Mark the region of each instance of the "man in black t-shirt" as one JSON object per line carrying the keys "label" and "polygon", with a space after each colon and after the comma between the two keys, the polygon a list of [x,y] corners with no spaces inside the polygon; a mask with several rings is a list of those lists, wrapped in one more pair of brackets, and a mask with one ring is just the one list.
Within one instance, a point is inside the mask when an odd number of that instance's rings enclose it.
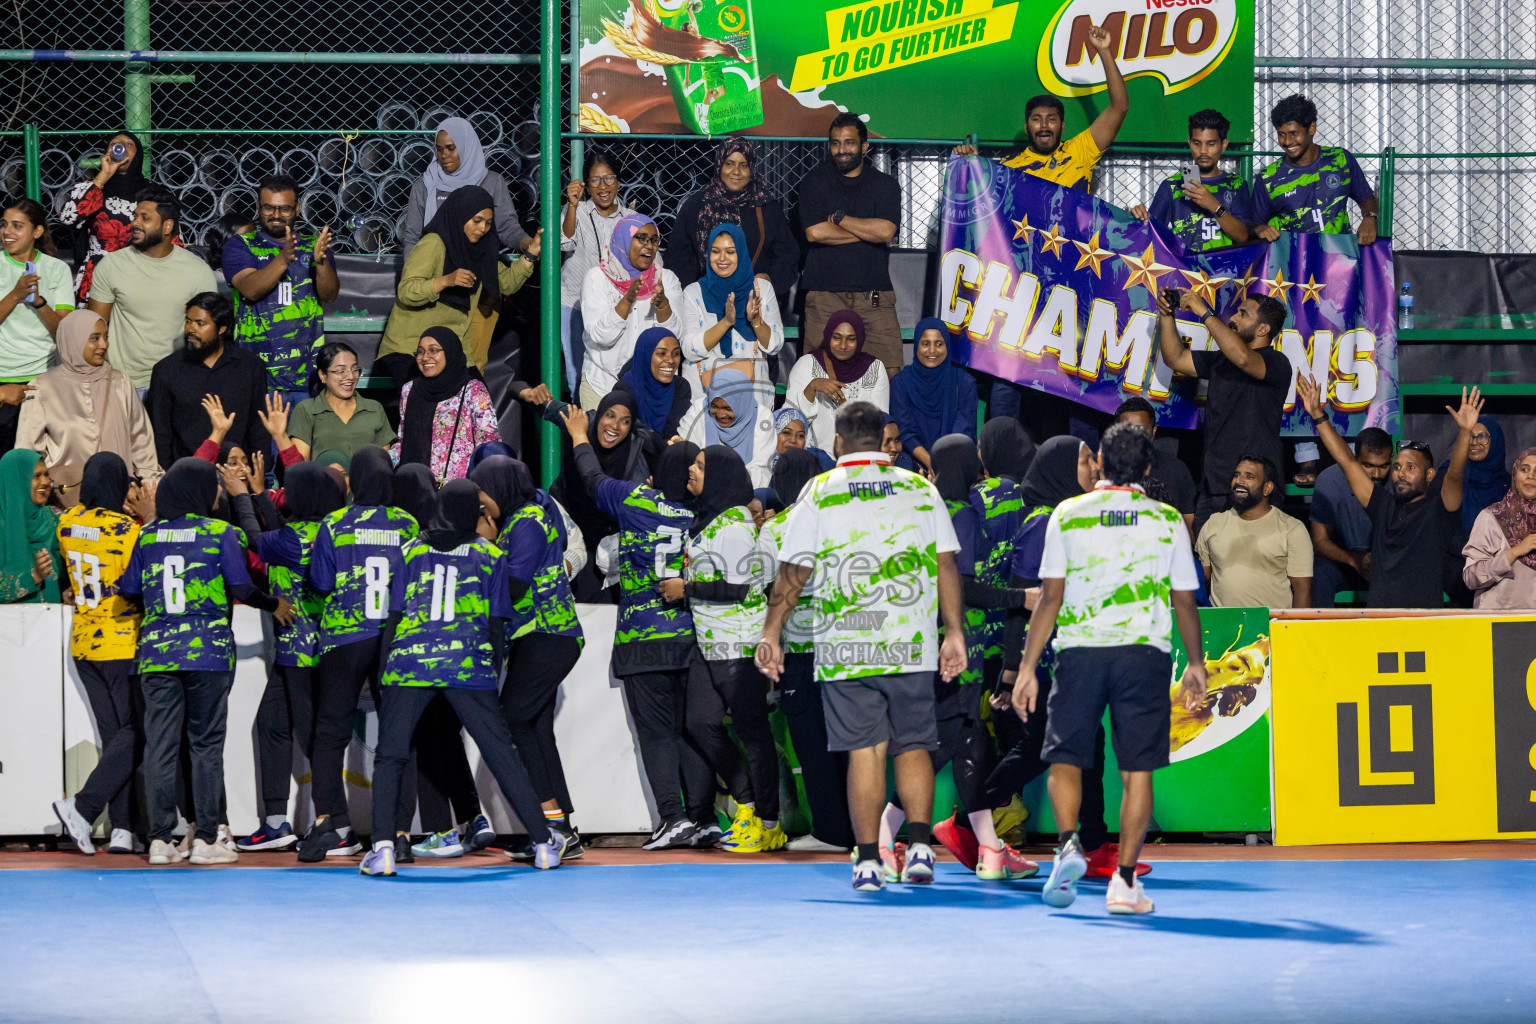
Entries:
{"label": "man in black t-shirt", "polygon": [[901,190],[895,179],[871,166],[866,158],[869,150],[867,127],[857,115],[842,112],[833,121],[829,130],[829,161],[807,172],[798,189],[798,219],[809,247],[799,286],[805,297],[805,319],[801,339],[803,353],[820,348],[827,320],[840,309],[854,310],[865,323],[865,351],[882,361],[891,375],[903,366],[902,339],[895,309],[896,298],[889,271],[889,246],[896,234],[901,212]]}
{"label": "man in black t-shirt", "polygon": [[[1154,462],[1147,479],[1160,485],[1161,500],[1175,508],[1180,514],[1187,528],[1192,529],[1197,500],[1197,487],[1187,467],[1174,455],[1159,445],[1154,445]],[[1155,439],[1157,430],[1155,409],[1148,400],[1139,396],[1133,396],[1124,400],[1115,411],[1115,424],[1128,423],[1141,429]]]}
{"label": "man in black t-shirt", "polygon": [[[1229,321],[1224,323],[1193,290],[1166,289],[1158,295],[1160,349],[1165,363],[1176,372],[1209,380],[1205,411],[1203,472],[1201,476],[1194,526],[1196,534],[1209,516],[1227,507],[1229,485],[1239,458],[1247,452],[1265,456],[1275,465],[1284,465],[1280,433],[1284,406],[1292,377],[1291,362],[1275,347],[1285,323],[1285,306],[1270,296],[1249,295]],[[1169,293],[1176,293],[1180,308],[1198,316],[1218,346],[1218,352],[1190,352],[1179,334]]]}
{"label": "man in black t-shirt", "polygon": [[1448,538],[1459,530],[1464,478],[1472,429],[1477,424],[1483,402],[1478,388],[1464,389],[1459,408],[1450,411],[1459,429],[1444,477],[1438,477],[1430,446],[1406,440],[1399,448],[1385,487],[1373,480],[1329,422],[1317,385],[1309,378],[1298,379],[1298,395],[1317,428],[1321,440],[1347,476],[1353,492],[1372,520],[1371,573],[1367,608],[1437,608],[1443,605],[1443,570]]}

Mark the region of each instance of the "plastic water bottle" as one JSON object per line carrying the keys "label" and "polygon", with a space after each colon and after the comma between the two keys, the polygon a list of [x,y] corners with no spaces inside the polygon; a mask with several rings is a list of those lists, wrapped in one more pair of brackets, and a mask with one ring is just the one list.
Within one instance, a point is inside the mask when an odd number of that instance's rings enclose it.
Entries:
{"label": "plastic water bottle", "polygon": [[1398,302],[1397,329],[1401,331],[1408,330],[1413,330],[1415,326],[1414,308],[1414,300],[1411,290],[1411,284],[1405,281],[1402,286]]}

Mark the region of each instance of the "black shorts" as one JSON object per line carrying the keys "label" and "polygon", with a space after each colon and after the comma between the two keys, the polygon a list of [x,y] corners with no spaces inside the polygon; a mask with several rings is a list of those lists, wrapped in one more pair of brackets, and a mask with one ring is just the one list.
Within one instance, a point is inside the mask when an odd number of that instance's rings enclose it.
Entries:
{"label": "black shorts", "polygon": [[920,749],[933,750],[939,745],[935,703],[934,672],[915,672],[829,681],[821,683],[829,751],[842,752],[874,747],[889,742],[888,755],[894,756]]}
{"label": "black shorts", "polygon": [[1086,770],[1094,764],[1097,731],[1107,706],[1110,713],[1113,747],[1121,771],[1151,771],[1169,765],[1170,742],[1172,662],[1169,654],[1147,645],[1094,648],[1069,648],[1058,653],[1053,686],[1048,703],[1047,730],[1041,757],[1047,762],[1068,764]]}

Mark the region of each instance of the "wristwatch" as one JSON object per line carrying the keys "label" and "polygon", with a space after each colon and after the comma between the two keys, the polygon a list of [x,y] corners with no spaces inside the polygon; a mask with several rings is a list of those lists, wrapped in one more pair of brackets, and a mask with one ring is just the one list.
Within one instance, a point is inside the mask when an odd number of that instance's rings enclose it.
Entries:
{"label": "wristwatch", "polygon": [[1378,214],[1373,212],[1371,213],[1362,213],[1362,219],[1378,219]]}
{"label": "wristwatch", "polygon": [[835,225],[840,225],[845,217],[846,215],[844,211],[839,209],[832,214],[832,220]]}
{"label": "wristwatch", "polygon": [[1229,212],[1226,206],[1222,203],[1218,201],[1218,205],[1212,215],[1218,219],[1225,215]]}

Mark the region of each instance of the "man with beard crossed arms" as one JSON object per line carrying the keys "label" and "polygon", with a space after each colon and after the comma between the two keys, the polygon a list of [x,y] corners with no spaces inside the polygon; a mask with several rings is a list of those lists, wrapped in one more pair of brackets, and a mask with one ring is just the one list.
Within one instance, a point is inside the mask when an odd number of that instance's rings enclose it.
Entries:
{"label": "man with beard crossed arms", "polygon": [[1205,569],[1213,607],[1309,608],[1314,557],[1311,542],[1302,523],[1270,504],[1278,479],[1278,470],[1268,458],[1248,453],[1240,457],[1229,488],[1228,509],[1212,516],[1202,528],[1194,551]]}

